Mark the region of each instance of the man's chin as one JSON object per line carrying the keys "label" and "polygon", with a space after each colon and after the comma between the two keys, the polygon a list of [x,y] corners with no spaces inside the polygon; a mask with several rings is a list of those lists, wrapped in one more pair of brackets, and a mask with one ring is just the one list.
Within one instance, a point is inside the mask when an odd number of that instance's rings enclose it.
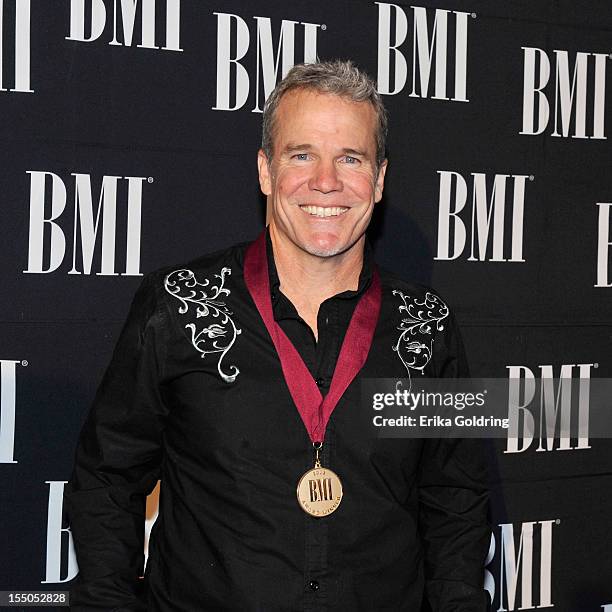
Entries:
{"label": "man's chin", "polygon": [[335,256],[347,250],[348,246],[338,241],[329,242],[327,241],[307,241],[302,244],[302,249],[311,255],[319,257],[327,258]]}
{"label": "man's chin", "polygon": [[341,253],[342,249],[338,247],[337,248],[327,247],[309,247],[305,249],[310,255],[319,257],[326,258],[332,257]]}

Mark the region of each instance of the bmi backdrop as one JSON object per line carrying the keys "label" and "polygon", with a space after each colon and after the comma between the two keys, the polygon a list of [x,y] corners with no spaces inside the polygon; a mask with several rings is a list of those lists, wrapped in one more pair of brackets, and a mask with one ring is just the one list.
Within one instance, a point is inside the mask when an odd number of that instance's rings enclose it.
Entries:
{"label": "bmi backdrop", "polygon": [[[374,77],[390,112],[389,165],[384,200],[378,204],[370,234],[379,264],[438,290],[454,309],[462,328],[474,376],[507,377],[511,368],[522,375],[566,377],[576,385],[588,378],[612,376],[612,6],[606,0],[415,0],[416,4],[347,0],[296,2],[267,0],[0,0],[0,257],[1,543],[0,590],[63,590],[77,573],[68,525],[62,522],[62,489],[70,474],[77,436],[143,273],[255,237],[265,222],[265,204],[258,187],[256,161],[263,103],[276,82],[295,62],[351,57]],[[592,432],[587,441],[540,440],[539,430],[513,446],[501,439],[490,444],[493,537],[484,576],[496,610],[612,611],[612,445]],[[537,423],[546,412],[536,400],[529,408]]]}

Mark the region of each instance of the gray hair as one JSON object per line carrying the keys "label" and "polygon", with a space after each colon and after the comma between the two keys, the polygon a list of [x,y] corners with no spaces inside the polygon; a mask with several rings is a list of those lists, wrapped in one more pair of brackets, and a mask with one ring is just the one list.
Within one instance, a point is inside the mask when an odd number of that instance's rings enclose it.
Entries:
{"label": "gray hair", "polygon": [[387,112],[373,80],[350,60],[335,60],[306,64],[296,64],[275,88],[266,101],[263,111],[262,148],[268,160],[272,160],[276,112],[281,99],[288,92],[297,89],[305,89],[339,96],[355,102],[370,102],[377,117],[376,144],[376,168],[378,169],[385,158],[387,129]]}

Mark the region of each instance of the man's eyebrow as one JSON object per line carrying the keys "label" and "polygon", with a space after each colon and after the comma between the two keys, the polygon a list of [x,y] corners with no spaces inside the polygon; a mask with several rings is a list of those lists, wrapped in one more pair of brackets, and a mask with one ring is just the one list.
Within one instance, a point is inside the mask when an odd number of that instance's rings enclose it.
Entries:
{"label": "man's eyebrow", "polygon": [[[312,149],[314,147],[308,143],[299,144],[289,143],[283,149],[282,153],[292,153],[298,151],[307,151]],[[342,154],[346,155],[350,155],[357,156],[367,159],[369,158],[368,153],[362,150],[350,148],[342,148]]]}
{"label": "man's eyebrow", "polygon": [[291,153],[297,151],[309,150],[312,149],[312,145],[307,143],[301,144],[288,143],[283,149],[282,153]]}
{"label": "man's eyebrow", "polygon": [[348,148],[344,148],[343,150],[343,154],[349,155],[360,156],[367,159],[369,155],[365,151]]}

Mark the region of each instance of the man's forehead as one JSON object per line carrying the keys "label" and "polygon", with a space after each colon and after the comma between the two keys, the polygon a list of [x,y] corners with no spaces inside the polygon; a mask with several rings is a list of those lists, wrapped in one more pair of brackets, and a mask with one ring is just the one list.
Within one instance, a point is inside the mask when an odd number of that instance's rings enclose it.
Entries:
{"label": "man's forehead", "polygon": [[351,134],[357,139],[362,135],[368,137],[375,134],[376,118],[374,108],[368,101],[353,101],[345,96],[309,89],[299,88],[287,92],[280,100],[277,109],[274,128],[275,136],[280,136],[283,141],[283,149],[287,144],[298,145],[303,143],[312,144],[308,138],[299,142],[295,140],[294,130],[301,129],[307,132],[315,132],[349,123],[352,129]]}
{"label": "man's forehead", "polygon": [[297,87],[286,92],[280,99],[278,105],[278,110],[283,108],[287,109],[296,106],[302,106],[306,104],[313,103],[317,106],[328,103],[345,106],[346,108],[363,109],[366,113],[368,108],[374,114],[374,109],[371,103],[367,101],[356,101],[345,95],[322,91],[316,89],[311,87]]}

